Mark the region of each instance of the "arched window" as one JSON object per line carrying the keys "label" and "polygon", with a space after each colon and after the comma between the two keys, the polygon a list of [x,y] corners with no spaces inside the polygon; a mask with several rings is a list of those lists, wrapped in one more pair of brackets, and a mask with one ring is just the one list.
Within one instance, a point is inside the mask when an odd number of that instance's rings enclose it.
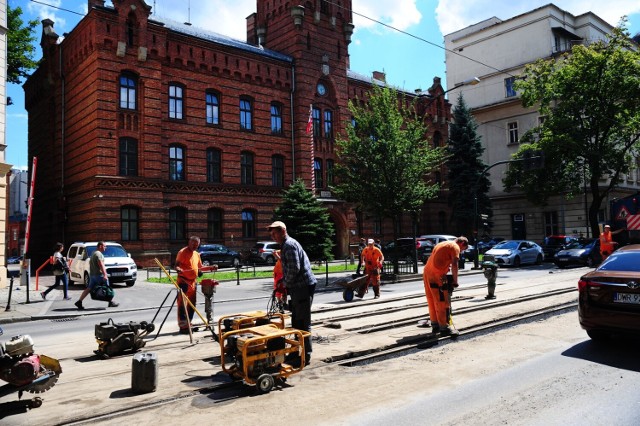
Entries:
{"label": "arched window", "polygon": [[207,157],[207,182],[212,183],[220,183],[222,174],[221,173],[221,151],[217,149],[213,148],[209,148],[206,153]]}
{"label": "arched window", "polygon": [[255,237],[256,233],[256,214],[254,210],[248,209],[244,209],[242,212],[242,222],[243,238],[251,238]]}
{"label": "arched window", "polygon": [[327,186],[333,186],[334,184],[334,161],[331,159],[327,159],[326,162]]}
{"label": "arched window", "polygon": [[254,185],[254,157],[253,153],[244,150],[241,154],[241,184],[248,185]]}
{"label": "arched window", "polygon": [[219,112],[219,98],[217,94],[208,90],[206,93],[206,124],[218,125],[220,121]]}
{"label": "arched window", "polygon": [[185,172],[184,163],[184,148],[178,145],[170,145],[169,150],[169,166],[170,180],[175,181],[184,181],[185,177],[184,170]]}
{"label": "arched window", "polygon": [[169,236],[170,240],[184,240],[186,233],[186,209],[179,207],[174,207],[169,210]]}
{"label": "arched window", "polygon": [[119,105],[121,109],[137,110],[137,77],[130,73],[122,73],[119,78],[120,94]]}
{"label": "arched window", "polygon": [[134,206],[122,206],[121,209],[121,241],[135,241],[139,240],[139,209]]}
{"label": "arched window", "polygon": [[137,140],[132,138],[124,137],[119,139],[119,176],[138,176],[138,151]]}
{"label": "arched window", "polygon": [[333,139],[333,114],[332,110],[325,110],[324,113],[324,137],[329,139]]}
{"label": "arched window", "polygon": [[271,114],[271,133],[276,135],[280,135],[283,133],[282,124],[282,105],[277,103],[272,103],[270,108]]}
{"label": "arched window", "polygon": [[245,97],[240,99],[240,128],[244,130],[253,130],[252,121],[252,103],[251,99]]}
{"label": "arched window", "polygon": [[169,103],[168,107],[169,113],[169,118],[174,119],[183,119],[183,107],[184,91],[183,87],[172,82],[169,86]]}
{"label": "arched window", "polygon": [[318,158],[314,158],[314,172],[315,186],[318,190],[324,188],[323,174],[322,159]]}
{"label": "arched window", "polygon": [[222,240],[223,218],[223,210],[216,208],[212,208],[207,211],[207,238],[210,240]]}

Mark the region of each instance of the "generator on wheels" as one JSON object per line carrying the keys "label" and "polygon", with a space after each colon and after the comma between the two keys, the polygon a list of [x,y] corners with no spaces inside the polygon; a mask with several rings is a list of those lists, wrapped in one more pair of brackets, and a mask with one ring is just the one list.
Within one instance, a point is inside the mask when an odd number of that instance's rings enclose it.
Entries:
{"label": "generator on wheels", "polygon": [[[276,384],[277,380],[284,382],[290,375],[300,372],[305,366],[305,356],[304,339],[310,336],[309,332],[283,327],[283,317],[265,324],[241,327],[255,323],[256,313],[249,314],[238,314],[227,318],[227,327],[224,332],[220,329],[221,364],[222,370],[236,380],[242,380],[246,384],[255,386],[260,393],[269,393]],[[225,318],[220,318],[222,324]]]}
{"label": "generator on wheels", "polygon": [[142,322],[116,323],[110,318],[107,322],[100,323],[95,325],[95,335],[98,345],[98,349],[93,352],[104,359],[114,356],[129,352],[133,353],[145,346],[144,337],[154,331],[155,327],[153,323]]}

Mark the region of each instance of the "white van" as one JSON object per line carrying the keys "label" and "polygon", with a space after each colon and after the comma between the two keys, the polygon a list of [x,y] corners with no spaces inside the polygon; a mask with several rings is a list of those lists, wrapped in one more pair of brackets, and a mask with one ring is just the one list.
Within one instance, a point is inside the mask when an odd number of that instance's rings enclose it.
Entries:
{"label": "white van", "polygon": [[[104,253],[105,261],[105,265],[110,283],[119,283],[124,282],[129,287],[133,286],[137,278],[137,266],[131,257],[120,244],[113,242],[105,242],[107,247]],[[76,242],[71,245],[68,250],[67,257],[70,271],[69,284],[82,283],[87,287],[89,283],[89,265],[90,257],[97,248],[97,242]]]}

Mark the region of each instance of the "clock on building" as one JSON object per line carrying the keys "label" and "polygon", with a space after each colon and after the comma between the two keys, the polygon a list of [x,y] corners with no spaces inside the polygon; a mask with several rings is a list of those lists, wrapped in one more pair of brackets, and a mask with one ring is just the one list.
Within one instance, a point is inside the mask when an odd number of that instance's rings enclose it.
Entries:
{"label": "clock on building", "polygon": [[324,84],[320,83],[318,83],[317,88],[317,92],[320,96],[324,96],[326,93],[326,88]]}

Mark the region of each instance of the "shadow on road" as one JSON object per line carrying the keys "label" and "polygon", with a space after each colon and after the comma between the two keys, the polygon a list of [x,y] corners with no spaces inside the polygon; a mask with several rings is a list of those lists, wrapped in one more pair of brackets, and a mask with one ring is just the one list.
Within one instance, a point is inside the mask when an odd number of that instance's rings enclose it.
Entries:
{"label": "shadow on road", "polygon": [[640,350],[640,341],[621,338],[613,338],[609,341],[597,342],[591,340],[587,340],[580,343],[563,352],[562,355],[585,360],[613,367],[636,372],[640,372],[640,365],[637,360],[637,355]]}

